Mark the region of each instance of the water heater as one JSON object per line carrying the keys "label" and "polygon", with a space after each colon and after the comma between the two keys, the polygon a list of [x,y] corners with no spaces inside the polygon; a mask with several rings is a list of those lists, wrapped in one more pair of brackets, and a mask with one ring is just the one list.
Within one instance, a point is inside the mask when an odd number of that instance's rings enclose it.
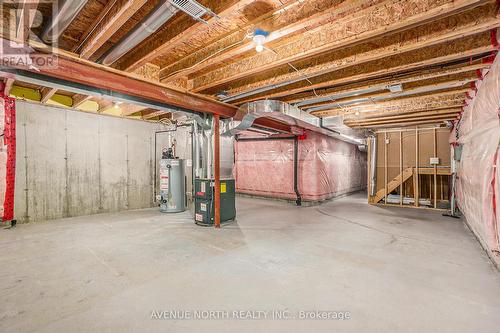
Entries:
{"label": "water heater", "polygon": [[185,160],[176,158],[161,158],[159,167],[160,185],[160,211],[166,213],[171,213],[182,212],[186,210],[185,183]]}

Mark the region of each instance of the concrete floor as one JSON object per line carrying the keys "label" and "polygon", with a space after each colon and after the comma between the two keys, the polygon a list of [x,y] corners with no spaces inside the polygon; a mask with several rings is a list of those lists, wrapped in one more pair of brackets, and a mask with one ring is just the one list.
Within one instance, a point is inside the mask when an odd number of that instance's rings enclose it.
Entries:
{"label": "concrete floor", "polygon": [[[155,332],[210,332],[257,332],[327,332],[496,332],[500,326],[500,276],[474,238],[461,221],[442,217],[439,213],[410,209],[372,207],[366,204],[366,197],[359,193],[316,207],[298,208],[282,202],[238,197],[238,223],[219,230],[194,226],[188,213],[162,216],[154,209],[67,219],[20,226],[12,230],[0,230],[0,332]],[[194,310],[220,310],[289,311],[284,314],[299,316],[299,310],[350,311],[351,320],[161,320],[151,319],[152,310],[164,311],[183,310],[194,315]]]}

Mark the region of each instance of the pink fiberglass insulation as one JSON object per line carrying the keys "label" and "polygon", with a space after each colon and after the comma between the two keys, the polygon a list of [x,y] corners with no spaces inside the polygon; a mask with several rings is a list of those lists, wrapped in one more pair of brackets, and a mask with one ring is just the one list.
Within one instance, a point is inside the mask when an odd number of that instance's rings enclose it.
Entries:
{"label": "pink fiberglass insulation", "polygon": [[466,218],[470,227],[500,266],[500,170],[497,166],[500,162],[499,144],[500,138],[500,57],[497,56],[490,70],[482,75],[483,79],[476,83],[477,91],[473,93],[461,116],[461,120],[455,125],[450,137],[450,142],[461,144],[463,148],[460,162],[457,163],[457,176],[456,193],[458,206]]}
{"label": "pink fiberglass insulation", "polygon": [[[344,194],[366,188],[366,178],[367,158],[366,153],[360,152],[356,146],[315,132],[307,131],[307,138],[299,141],[299,157],[298,188],[303,200],[308,201],[320,201]],[[239,193],[288,199],[296,199],[293,184],[293,172],[294,168],[293,153],[293,140],[274,140],[272,141],[237,141],[235,145],[235,167],[236,189]]]}

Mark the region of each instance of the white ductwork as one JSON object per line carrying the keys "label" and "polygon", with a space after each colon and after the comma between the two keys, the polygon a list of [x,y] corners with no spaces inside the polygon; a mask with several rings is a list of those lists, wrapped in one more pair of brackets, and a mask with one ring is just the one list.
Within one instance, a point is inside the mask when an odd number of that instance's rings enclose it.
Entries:
{"label": "white ductwork", "polygon": [[337,107],[344,107],[360,103],[373,102],[383,101],[391,99],[398,98],[420,94],[461,87],[467,84],[471,81],[473,81],[473,79],[450,83],[446,82],[441,84],[437,84],[429,87],[427,86],[415,88],[407,91],[403,91],[402,88],[393,87],[392,91],[389,87],[390,93],[378,96],[370,97],[362,97],[343,102],[342,101],[325,104],[318,106],[305,108],[307,112],[321,111],[326,110]]}
{"label": "white ductwork", "polygon": [[111,65],[133,48],[155,32],[171,18],[178,10],[168,1],[163,0],[157,5],[155,9],[144,18],[142,22],[123,38],[109,51],[100,60],[100,62],[105,65]]}
{"label": "white ductwork", "polygon": [[46,26],[42,35],[42,40],[47,43],[53,43],[57,41],[62,34],[83,8],[86,4],[87,0],[64,0],[62,1],[58,1],[58,11],[53,17],[49,24]]}
{"label": "white ductwork", "polygon": [[296,107],[281,101],[273,100],[262,100],[244,104],[238,110],[236,118],[242,120],[236,123],[232,128],[223,134],[230,136],[241,133],[251,128],[255,120],[259,118],[268,118],[273,119],[299,129],[304,129],[320,133],[347,142],[358,145],[365,145],[365,139],[361,132],[352,129],[342,124],[343,127],[339,126],[339,131],[321,123],[321,119],[305,112]]}

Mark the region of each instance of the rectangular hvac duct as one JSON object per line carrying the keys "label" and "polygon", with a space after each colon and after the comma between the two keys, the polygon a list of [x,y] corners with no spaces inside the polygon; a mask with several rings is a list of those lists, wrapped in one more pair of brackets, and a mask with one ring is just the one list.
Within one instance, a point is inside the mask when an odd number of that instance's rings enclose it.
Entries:
{"label": "rectangular hvac duct", "polygon": [[178,9],[184,12],[193,18],[203,23],[208,24],[202,17],[205,15],[209,15],[213,17],[218,17],[213,11],[206,7],[205,7],[196,1],[192,0],[168,0],[172,5]]}

